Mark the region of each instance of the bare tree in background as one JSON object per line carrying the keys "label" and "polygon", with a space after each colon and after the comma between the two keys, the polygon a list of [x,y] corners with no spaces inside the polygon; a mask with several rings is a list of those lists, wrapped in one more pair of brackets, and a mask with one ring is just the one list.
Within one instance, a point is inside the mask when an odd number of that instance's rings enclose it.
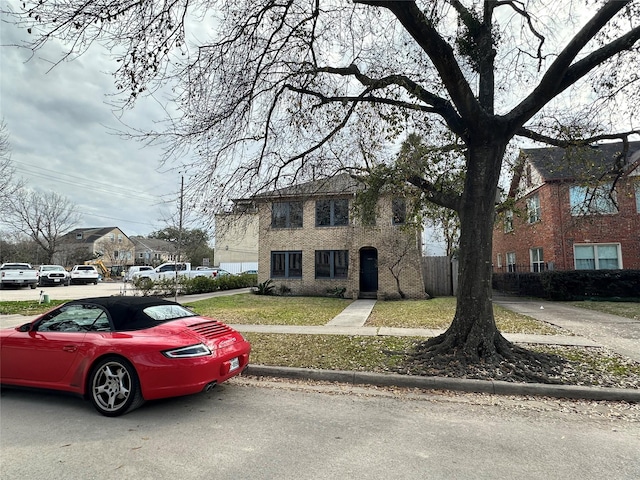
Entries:
{"label": "bare tree in background", "polygon": [[453,136],[464,149],[464,180],[462,192],[446,190],[422,171],[407,172],[402,180],[420,189],[425,200],[456,211],[460,219],[459,273],[456,314],[448,331],[420,346],[422,362],[454,357],[459,364],[509,362],[523,379],[546,380],[540,357],[510,344],[496,328],[491,297],[491,248],[498,184],[506,150],[517,137],[559,146],[582,145],[599,140],[619,138],[625,142],[638,132],[640,0],[548,2],[436,0],[414,1],[356,0],[352,1],[270,0],[135,2],[124,0],[27,1],[14,20],[33,34],[32,50],[58,38],[70,46],[69,57],[80,53],[96,40],[104,43],[117,59],[116,88],[124,93],[125,106],[171,81],[178,115],[169,122],[167,131],[148,136],[147,140],[165,140],[167,159],[188,152],[183,165],[206,208],[280,185],[351,167],[362,171],[393,158],[394,145],[409,132],[418,130],[428,144],[446,150]]}
{"label": "bare tree in background", "polygon": [[44,251],[45,257],[42,263],[52,263],[54,254],[59,250],[59,238],[71,229],[79,222],[81,217],[75,205],[69,199],[54,192],[43,193],[22,188],[13,195],[10,200],[10,209],[4,221],[15,230],[23,233],[33,240]]}
{"label": "bare tree in background", "polygon": [[5,121],[3,118],[0,122],[0,214],[4,215],[9,207],[9,201],[14,194],[20,189],[23,183],[15,178],[15,170],[12,164],[11,157],[11,148],[9,139],[9,135]]}

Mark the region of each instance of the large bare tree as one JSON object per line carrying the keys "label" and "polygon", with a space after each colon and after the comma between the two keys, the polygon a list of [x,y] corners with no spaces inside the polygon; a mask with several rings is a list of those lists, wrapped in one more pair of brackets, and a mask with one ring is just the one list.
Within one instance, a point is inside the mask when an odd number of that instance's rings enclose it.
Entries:
{"label": "large bare tree", "polygon": [[362,0],[242,0],[226,1],[40,0],[26,3],[14,19],[34,36],[30,48],[37,49],[53,38],[65,41],[72,57],[98,39],[117,57],[116,86],[123,93],[124,106],[170,82],[175,95],[174,114],[166,130],[148,138],[166,141],[168,157],[188,152],[183,164],[192,175],[189,183],[209,202],[246,195],[299,179],[350,167],[366,169],[393,157],[388,151],[409,131],[419,132],[432,145],[449,148],[452,136],[465,150],[463,192],[445,190],[419,170],[401,179],[419,189],[425,199],[457,212],[460,220],[459,283],[456,314],[447,332],[421,347],[426,357],[453,355],[463,362],[511,360],[528,354],[508,343],[495,327],[491,297],[491,246],[497,188],[507,149],[517,137],[561,146],[629,136],[638,133],[640,2],[592,0],[562,2],[503,0],[486,1],[458,0],[404,1]]}
{"label": "large bare tree", "polygon": [[60,249],[60,237],[78,223],[81,217],[77,211],[77,207],[67,198],[54,192],[45,192],[33,191],[22,187],[10,200],[10,208],[6,215],[5,220],[13,229],[26,235],[43,250],[45,257],[41,263],[52,263],[54,254]]}

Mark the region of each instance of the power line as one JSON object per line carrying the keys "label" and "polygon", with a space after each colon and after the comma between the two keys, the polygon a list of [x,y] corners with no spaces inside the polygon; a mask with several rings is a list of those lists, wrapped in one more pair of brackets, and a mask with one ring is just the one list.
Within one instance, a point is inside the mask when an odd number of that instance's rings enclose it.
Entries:
{"label": "power line", "polygon": [[[130,199],[133,198],[153,204],[163,203],[167,203],[174,200],[164,200],[162,197],[173,196],[173,193],[156,196],[142,192],[138,192],[132,189],[120,188],[116,189],[113,185],[72,175],[64,175],[71,178],[76,178],[85,183],[80,183],[71,181],[59,176],[59,172],[52,170],[37,167],[42,170],[58,174],[57,179],[55,175],[45,174],[39,171],[33,171],[23,167],[16,167],[17,171],[25,172],[30,175],[71,185],[80,188],[87,189],[91,188],[91,191],[99,191],[106,194],[118,196]],[[102,185],[109,190],[98,187],[95,185]]]}

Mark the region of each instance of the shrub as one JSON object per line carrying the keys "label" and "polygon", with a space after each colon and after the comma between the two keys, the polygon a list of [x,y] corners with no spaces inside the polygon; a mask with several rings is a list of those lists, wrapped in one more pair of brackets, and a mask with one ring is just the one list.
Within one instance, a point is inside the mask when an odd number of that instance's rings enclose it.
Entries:
{"label": "shrub", "polygon": [[258,295],[274,295],[275,287],[272,280],[270,279],[269,279],[264,282],[258,284],[256,288],[252,291]]}

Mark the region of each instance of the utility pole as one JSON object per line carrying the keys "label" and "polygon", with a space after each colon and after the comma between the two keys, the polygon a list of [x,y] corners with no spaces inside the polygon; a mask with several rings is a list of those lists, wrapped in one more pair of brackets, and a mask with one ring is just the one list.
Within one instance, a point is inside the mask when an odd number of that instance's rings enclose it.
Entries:
{"label": "utility pole", "polygon": [[181,180],[181,184],[179,202],[179,213],[178,238],[176,255],[175,270],[174,298],[177,303],[178,285],[178,262],[180,262],[180,252],[182,239],[183,219],[183,206],[184,184],[184,178],[182,175]]}

